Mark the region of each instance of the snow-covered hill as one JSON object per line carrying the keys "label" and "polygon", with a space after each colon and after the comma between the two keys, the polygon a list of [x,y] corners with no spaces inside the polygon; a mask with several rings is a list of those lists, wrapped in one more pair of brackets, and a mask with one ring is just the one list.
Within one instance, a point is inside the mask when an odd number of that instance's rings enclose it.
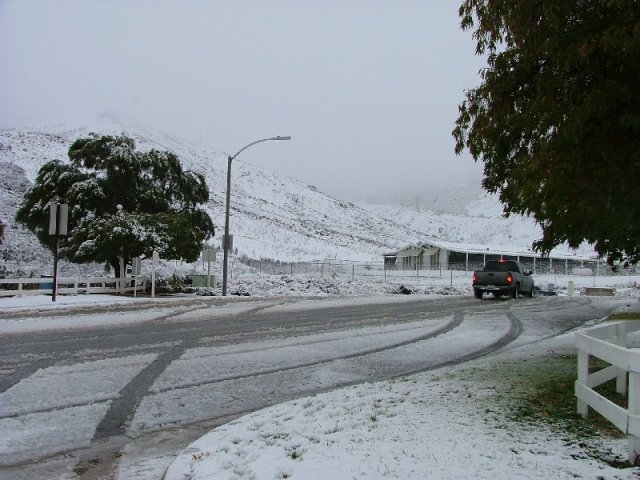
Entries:
{"label": "snow-covered hill", "polygon": [[[468,196],[468,192],[462,192],[462,201],[456,202],[458,190],[451,190],[447,192],[440,192],[436,198],[441,198],[444,206],[443,211],[428,210],[422,205],[402,205],[359,203],[362,207],[383,218],[393,218],[398,223],[411,226],[431,238],[452,242],[480,244],[499,246],[516,246],[525,249],[531,246],[533,241],[541,236],[541,230],[531,220],[517,216],[506,218],[502,217],[502,209],[495,196],[476,190],[473,196]],[[437,204],[431,208],[439,209]]]}
{"label": "snow-covered hill", "polygon": [[[528,247],[541,234],[531,220],[519,218],[502,219],[500,206],[495,198],[482,193],[479,188],[459,188],[446,191],[405,194],[392,200],[393,205],[376,202],[357,205],[328,196],[297,180],[280,176],[236,159],[233,164],[230,227],[238,253],[254,259],[265,258],[288,262],[331,258],[361,261],[380,261],[382,254],[415,242],[434,240]],[[211,193],[211,199],[207,208],[217,228],[214,244],[219,245],[224,226],[224,197],[226,185],[227,157],[225,153],[209,150],[117,119],[110,115],[102,115],[92,124],[79,129],[65,126],[52,127],[46,131],[20,130],[0,130],[0,217],[7,227],[4,245],[0,246],[0,252],[8,268],[20,268],[28,264],[50,264],[50,257],[31,234],[13,221],[15,212],[25,190],[33,181],[41,164],[52,159],[66,160],[68,148],[74,140],[91,132],[103,134],[127,134],[136,140],[137,148],[143,150],[154,148],[171,150],[179,156],[185,169],[205,174]]]}
{"label": "snow-covered hill", "polygon": [[[330,197],[303,183],[290,178],[283,177],[236,159],[233,164],[230,224],[238,254],[254,258],[268,258],[283,261],[304,261],[328,258],[336,258],[368,261],[381,259],[381,254],[402,245],[420,240],[422,233],[407,226],[401,226],[389,220],[382,219],[352,204]],[[111,116],[101,116],[94,125],[79,129],[57,127],[46,131],[0,130],[0,167],[2,174],[0,185],[0,214],[3,222],[8,226],[4,245],[0,247],[7,264],[23,264],[33,261],[44,262],[48,255],[37,243],[32,235],[14,222],[15,212],[25,190],[33,181],[41,164],[52,159],[67,160],[67,150],[74,140],[92,131],[102,134],[116,134],[125,133],[135,139],[139,150],[154,148],[173,150],[179,157],[185,169],[197,171],[205,175],[211,192],[211,200],[207,206],[217,228],[214,244],[219,244],[224,225],[224,199],[226,180],[227,157],[224,153],[204,149],[168,136],[149,131],[131,124],[124,124]]]}

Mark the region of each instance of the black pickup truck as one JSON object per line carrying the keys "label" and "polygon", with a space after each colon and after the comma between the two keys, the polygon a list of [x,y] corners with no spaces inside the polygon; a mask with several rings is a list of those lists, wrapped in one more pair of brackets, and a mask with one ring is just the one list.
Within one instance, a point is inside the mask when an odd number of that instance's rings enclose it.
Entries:
{"label": "black pickup truck", "polygon": [[472,285],[475,297],[481,299],[484,293],[492,293],[496,298],[507,294],[513,298],[519,298],[521,293],[532,298],[535,294],[535,289],[531,271],[526,271],[522,263],[516,261],[504,260],[497,261],[488,261],[482,270],[473,272]]}

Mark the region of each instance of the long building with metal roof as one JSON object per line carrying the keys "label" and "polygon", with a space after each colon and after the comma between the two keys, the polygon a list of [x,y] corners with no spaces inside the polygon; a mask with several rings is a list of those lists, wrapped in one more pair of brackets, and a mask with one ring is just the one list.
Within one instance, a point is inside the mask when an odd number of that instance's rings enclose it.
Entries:
{"label": "long building with metal roof", "polygon": [[536,273],[545,273],[549,272],[591,274],[601,263],[594,251],[592,256],[554,249],[547,256],[522,247],[512,246],[498,246],[437,241],[429,241],[421,243],[408,245],[395,252],[384,254],[385,268],[406,269],[439,269],[446,270],[450,269],[467,271],[481,268],[489,260],[497,260],[501,259],[521,261],[530,269]]}

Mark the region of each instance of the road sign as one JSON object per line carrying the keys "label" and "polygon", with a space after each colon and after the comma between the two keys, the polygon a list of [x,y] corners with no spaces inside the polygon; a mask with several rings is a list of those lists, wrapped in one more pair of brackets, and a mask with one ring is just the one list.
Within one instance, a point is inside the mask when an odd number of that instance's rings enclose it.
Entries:
{"label": "road sign", "polygon": [[140,257],[133,257],[132,260],[132,276],[140,276],[141,274],[141,261]]}
{"label": "road sign", "polygon": [[215,262],[216,260],[216,253],[215,249],[211,247],[208,247],[202,250],[202,258],[204,262]]}
{"label": "road sign", "polygon": [[55,302],[57,295],[57,277],[60,236],[63,235],[67,236],[68,212],[68,204],[50,204],[49,234],[55,237],[53,278],[52,301]]}
{"label": "road sign", "polygon": [[[229,234],[229,239],[227,251],[229,251],[233,250],[233,235],[231,234]],[[225,245],[226,245],[224,234],[223,236],[222,239],[222,246],[223,250],[225,249]]]}
{"label": "road sign", "polygon": [[49,235],[68,235],[68,204],[50,204],[49,233]]}

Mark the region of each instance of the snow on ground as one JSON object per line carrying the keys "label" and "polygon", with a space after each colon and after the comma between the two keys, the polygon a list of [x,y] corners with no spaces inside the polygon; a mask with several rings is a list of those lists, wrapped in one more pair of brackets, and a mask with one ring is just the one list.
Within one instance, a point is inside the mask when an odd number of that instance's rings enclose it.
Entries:
{"label": "snow on ground", "polygon": [[[74,403],[79,404],[93,403],[112,399],[114,391],[119,391],[143,368],[157,358],[156,354],[130,356],[123,359],[107,359],[84,363],[80,365],[48,367],[40,370],[2,394],[2,403],[0,407],[0,417],[6,417],[19,415],[36,410],[45,410],[64,407]],[[45,397],[39,397],[38,393],[44,388],[49,394]],[[24,398],[31,398],[29,406],[25,409]],[[67,387],[71,383],[76,387],[71,390]],[[100,371],[100,375],[95,374]]]}
{"label": "snow on ground", "polygon": [[[18,462],[28,462],[35,458],[90,446],[93,437],[97,426],[109,409],[110,401],[66,408],[55,412],[41,412],[25,415],[15,418],[11,417],[0,420],[0,431],[4,434],[0,435],[0,464],[14,464]],[[72,429],[63,427],[74,424]]]}
{"label": "snow on ground", "polygon": [[[172,464],[166,473],[165,479],[278,479],[282,478],[313,479],[393,478],[476,479],[517,478],[525,479],[556,478],[632,479],[640,477],[640,470],[633,468],[615,468],[602,460],[586,454],[579,438],[569,439],[566,433],[544,424],[518,424],[506,419],[497,400],[505,386],[504,378],[476,379],[476,372],[483,372],[501,360],[497,357],[411,376],[403,379],[355,386],[282,404],[248,415],[212,431],[189,446]],[[529,357],[540,358],[552,352],[556,355],[573,352],[573,333],[530,347],[523,347],[501,355],[503,359],[519,361]],[[594,449],[599,449],[604,457],[623,460],[628,456],[625,439],[591,439]],[[624,282],[617,287],[620,293],[638,296],[637,288]]]}
{"label": "snow on ground", "polygon": [[[471,295],[471,272],[453,271],[440,272],[434,271],[425,271],[419,278],[407,272],[390,273],[387,279],[379,276],[328,276],[322,279],[317,275],[271,275],[252,273],[237,275],[229,281],[230,298],[236,299],[240,296],[257,297],[349,297],[397,294],[402,285],[416,294],[437,295]],[[147,294],[136,297],[95,294],[87,295],[58,295],[54,303],[50,295],[36,295],[32,294],[19,297],[0,297],[0,314],[21,311],[43,311],[74,306],[80,307],[84,306],[137,304],[152,300]],[[568,282],[573,282],[576,292],[585,287],[615,287],[617,292],[625,294],[634,291],[640,284],[640,275],[595,276],[538,274],[533,276],[536,284],[545,290],[550,283],[561,295],[567,293]],[[185,298],[185,296],[172,296],[159,295],[152,301],[156,304],[175,302],[175,298]],[[220,295],[221,288],[219,284],[209,291],[203,288],[196,292],[202,295]]]}
{"label": "snow on ground", "polygon": [[518,349],[500,356],[390,381],[359,385],[289,402],[247,415],[212,431],[189,446],[172,464],[166,473],[165,480],[190,479],[323,479],[393,478],[408,479],[535,479],[546,478],[637,479],[640,473],[638,468],[614,468],[605,462],[585,453],[584,442],[607,458],[625,460],[627,453],[625,439],[599,438],[584,440],[544,424],[515,423],[506,417],[498,399],[504,394],[509,379],[487,377],[486,372],[502,361],[524,361],[550,354],[559,355],[573,351],[573,334],[568,334],[540,345]]}
{"label": "snow on ground", "polygon": [[[317,363],[329,360],[347,352],[351,355],[357,355],[385,345],[398,344],[422,336],[426,336],[442,328],[449,322],[449,317],[428,322],[422,321],[403,324],[400,328],[396,325],[382,326],[346,331],[318,334],[314,334],[275,340],[243,343],[240,352],[237,345],[194,348],[188,351],[170,365],[155,382],[150,391],[155,393],[174,388],[233,378],[244,375],[248,376],[260,372],[256,365],[262,365],[262,373],[288,368],[292,357],[300,363]],[[207,365],[211,364],[211,358],[216,358],[216,372],[207,371]],[[251,352],[252,365],[242,364],[247,352]]]}
{"label": "snow on ground", "polygon": [[[254,299],[268,297],[274,299],[274,305],[282,303],[277,299],[286,298],[300,300],[304,298],[323,298],[329,300],[322,304],[328,306],[335,301],[347,302],[360,301],[371,302],[392,301],[401,285],[406,285],[410,290],[423,295],[450,295],[471,294],[467,275],[456,280],[456,285],[452,285],[449,279],[439,281],[422,278],[422,283],[410,278],[408,282],[386,281],[378,277],[360,277],[355,279],[335,277],[319,278],[309,275],[272,275],[242,274],[232,279],[229,284],[230,297],[219,297],[221,288],[193,290],[199,294],[161,296],[151,299],[147,294],[136,297],[108,295],[58,295],[53,303],[50,295],[26,295],[22,297],[0,297],[0,333],[20,333],[50,329],[83,328],[146,322],[171,314],[172,321],[188,320],[190,311],[205,308],[215,307],[210,316],[236,314],[255,307]],[[118,315],[113,315],[113,307],[118,307]],[[75,315],[63,315],[72,310]]]}
{"label": "snow on ground", "polygon": [[[54,366],[39,370],[0,395],[0,452],[0,465],[11,464],[90,445],[97,426],[108,410],[110,403],[127,384],[145,367],[157,358],[156,354],[130,356],[125,358],[100,360],[67,366]],[[69,424],[75,425],[72,429],[61,427]]]}
{"label": "snow on ground", "polygon": [[[490,375],[497,365],[574,353],[572,333],[529,347],[515,348],[489,358],[390,381],[353,386],[271,407],[245,416],[212,431],[188,447],[170,466],[165,479],[293,479],[412,478],[464,478],[483,479],[506,478],[577,478],[630,479],[640,477],[638,468],[614,468],[601,457],[625,460],[628,448],[624,439],[589,439],[590,448],[601,453],[600,457],[588,454],[583,440],[543,423],[516,423],[505,415],[502,400],[511,380],[508,375]],[[54,305],[48,295],[0,300],[0,333],[109,324],[109,309],[117,306],[119,323],[140,322],[169,315],[177,321],[197,316],[197,308],[206,308],[223,315],[256,307],[254,296],[270,297],[266,305],[271,311],[320,305],[333,306],[355,302],[363,303],[418,298],[424,295],[471,295],[466,276],[404,284],[419,295],[390,295],[400,283],[375,281],[256,275],[234,279],[233,287],[251,290],[252,297],[229,298],[180,295],[158,299],[105,296],[59,296]],[[98,423],[105,413],[114,395],[100,392],[117,392],[135,372],[154,359],[147,354],[132,357],[107,380],[113,385],[95,385],[90,380],[92,368],[105,368],[100,362],[90,362],[73,371],[74,384],[88,386],[87,395],[69,398],[55,388],[55,379],[66,373],[65,367],[51,367],[38,372],[38,380],[52,383],[50,402],[64,406],[64,420],[87,427],[76,431],[66,446],[53,437],[50,441],[52,452],[88,444]],[[18,432],[37,432],[35,426],[50,422],[45,411],[21,419],[5,418],[1,429],[20,441],[21,448],[34,440]],[[588,286],[597,281],[599,286],[615,286],[619,295],[628,296],[632,305],[640,295],[637,277],[574,278]],[[148,479],[158,477],[141,472],[139,463],[130,463],[125,453],[117,479]],[[29,395],[27,381],[21,388],[27,389],[2,403],[3,411],[19,408],[19,394]],[[0,439],[0,450],[10,455],[19,450]],[[196,350],[185,361],[196,361],[207,350]],[[555,285],[564,285],[567,277],[554,278]],[[347,297],[368,292],[374,296]]]}
{"label": "snow on ground", "polygon": [[[102,327],[146,322],[168,315],[175,316],[199,306],[202,302],[195,297],[183,304],[177,303],[175,298],[159,298],[152,301],[142,298],[123,297],[106,295],[72,296],[58,296],[54,304],[49,296],[40,295],[19,298],[0,299],[0,311],[8,315],[4,318],[0,312],[0,333],[4,334],[33,332],[45,330]],[[112,309],[116,306],[120,307],[116,315]]]}
{"label": "snow on ground", "polygon": [[131,303],[137,301],[132,297],[116,297],[112,295],[94,294],[96,295],[58,295],[53,303],[51,295],[31,295],[8,297],[0,298],[0,308],[6,313],[12,312],[54,309],[64,306],[77,305],[92,305],[107,304],[111,305]]}

